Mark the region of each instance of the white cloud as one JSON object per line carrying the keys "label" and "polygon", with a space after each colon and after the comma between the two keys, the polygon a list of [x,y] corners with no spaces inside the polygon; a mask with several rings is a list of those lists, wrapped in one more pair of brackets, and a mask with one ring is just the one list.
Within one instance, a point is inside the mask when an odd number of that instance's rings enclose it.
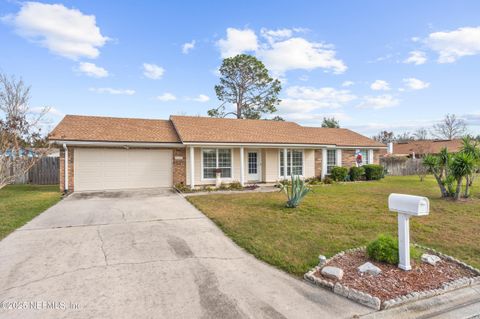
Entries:
{"label": "white cloud", "polygon": [[184,43],[182,46],[182,52],[183,54],[187,54],[193,49],[194,49],[196,42],[197,41],[193,40],[190,42]]}
{"label": "white cloud", "polygon": [[105,87],[106,88],[89,88],[89,91],[101,94],[107,93],[105,94],[120,95],[133,95],[137,92],[135,90],[129,89],[117,89]]}
{"label": "white cloud", "polygon": [[88,58],[96,58],[100,54],[99,49],[107,42],[108,38],[102,35],[99,28],[96,24],[96,20],[94,15],[86,15],[76,9],[70,9],[61,4],[48,4],[36,2],[21,2],[21,10],[16,14],[8,15],[1,19],[7,23],[13,25],[17,34],[31,41],[35,42],[48,49],[55,54],[75,60],[83,57]]}
{"label": "white cloud", "polygon": [[161,78],[163,75],[165,71],[164,68],[154,64],[144,63],[143,64],[143,72],[144,76],[148,77],[148,78],[156,80]]}
{"label": "white cloud", "polygon": [[[46,111],[45,115],[52,115],[58,117],[63,117],[64,115],[64,113],[53,107],[48,107],[47,112]],[[45,108],[43,107],[34,107],[30,109],[30,112],[34,114],[41,114],[45,112]]]}
{"label": "white cloud", "polygon": [[414,78],[404,78],[403,81],[406,87],[413,90],[419,90],[428,88],[430,85],[430,83]]}
{"label": "white cloud", "polygon": [[91,77],[101,78],[108,77],[109,74],[107,70],[101,67],[99,67],[93,63],[87,62],[80,62],[77,71],[81,72]]}
{"label": "white cloud", "polygon": [[210,99],[207,95],[201,94],[196,97],[191,99],[192,100],[198,102],[204,103],[209,101]]}
{"label": "white cloud", "polygon": [[404,63],[411,64],[419,65],[424,64],[427,60],[426,53],[422,51],[415,51],[417,50],[409,52],[409,57],[403,61]]}
{"label": "white cloud", "polygon": [[398,105],[400,101],[391,95],[385,94],[386,95],[374,96],[366,96],[364,97],[362,102],[356,107],[360,108],[364,108],[381,109],[386,108],[393,107]]}
{"label": "white cloud", "polygon": [[343,112],[318,113],[301,113],[294,112],[290,113],[284,113],[280,115],[287,120],[292,121],[300,122],[309,124],[313,124],[320,125],[324,117],[329,118],[333,117],[337,120],[343,121],[346,120],[350,120],[351,118],[350,116]]}
{"label": "white cloud", "polygon": [[227,28],[227,35],[225,39],[220,39],[216,44],[220,48],[222,59],[246,52],[253,52],[266,66],[275,76],[283,79],[286,71],[297,69],[310,70],[321,68],[327,71],[331,71],[338,74],[346,71],[347,67],[344,62],[336,57],[336,52],[333,45],[320,42],[311,42],[301,37],[295,36],[296,33],[304,32],[307,30],[299,28],[270,30],[264,28],[260,30],[260,35],[267,41],[260,41],[255,32],[250,29],[243,29]]}
{"label": "white cloud", "polygon": [[297,86],[293,86],[286,89],[287,98],[283,98],[279,106],[280,113],[307,113],[319,109],[326,109],[324,108],[336,109],[340,108],[345,104],[357,98],[347,90],[339,90],[329,87],[317,88]]}
{"label": "white cloud", "polygon": [[157,96],[156,99],[163,102],[173,101],[177,99],[176,96],[171,93],[166,92],[161,95]]}
{"label": "white cloud", "polygon": [[390,90],[390,87],[388,82],[383,80],[375,80],[370,86],[371,89],[376,91],[383,90],[385,91]]}
{"label": "white cloud", "polygon": [[461,57],[480,54],[480,27],[464,27],[451,31],[430,33],[425,42],[428,47],[439,54],[438,61],[440,63],[452,63]]}
{"label": "white cloud", "polygon": [[218,40],[216,44],[220,49],[222,59],[234,56],[245,52],[252,51],[256,51],[258,48],[258,44],[257,37],[254,31],[249,29],[243,29],[227,28],[227,35],[226,39],[222,39]]}
{"label": "white cloud", "polygon": [[318,68],[322,68],[338,74],[346,71],[347,67],[342,60],[336,58],[336,53],[332,46],[324,43],[310,42],[303,38],[295,37],[281,41],[273,42],[267,46],[263,46],[257,52],[258,57],[263,60],[267,67],[277,75],[281,75],[287,71],[295,69],[299,69],[312,70]]}
{"label": "white cloud", "polygon": [[264,28],[260,29],[260,33],[268,42],[272,43],[279,40],[292,37],[294,30],[285,28],[283,29],[271,30]]}
{"label": "white cloud", "polygon": [[356,84],[352,81],[344,81],[341,85],[344,87],[348,87],[353,85]]}

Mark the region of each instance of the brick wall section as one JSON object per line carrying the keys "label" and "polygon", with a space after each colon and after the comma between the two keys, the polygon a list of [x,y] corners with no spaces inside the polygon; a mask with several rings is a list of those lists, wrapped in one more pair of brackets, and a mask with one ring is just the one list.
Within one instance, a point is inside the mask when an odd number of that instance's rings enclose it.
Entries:
{"label": "brick wall section", "polygon": [[[74,189],[74,150],[72,147],[68,147],[68,182],[68,191],[73,193]],[[59,169],[60,191],[63,192],[65,191],[64,187],[65,183],[64,179],[65,175],[64,173],[65,163],[65,152],[63,148],[61,148],[60,151],[60,165]]]}
{"label": "brick wall section", "polygon": [[184,148],[173,149],[173,185],[180,184],[178,183],[186,184],[186,149]]}
{"label": "brick wall section", "polygon": [[343,149],[342,152],[342,166],[346,167],[350,167],[355,166],[355,149],[347,150],[348,149]]}
{"label": "brick wall section", "polygon": [[[342,166],[346,167],[350,167],[355,166],[355,149],[348,150],[344,149],[343,151],[342,149]],[[380,162],[380,157],[382,153],[383,150],[374,150],[373,153],[373,163],[371,164],[379,164]]]}
{"label": "brick wall section", "polygon": [[315,176],[317,177],[321,177],[322,167],[322,149],[318,149],[316,150],[315,151]]}

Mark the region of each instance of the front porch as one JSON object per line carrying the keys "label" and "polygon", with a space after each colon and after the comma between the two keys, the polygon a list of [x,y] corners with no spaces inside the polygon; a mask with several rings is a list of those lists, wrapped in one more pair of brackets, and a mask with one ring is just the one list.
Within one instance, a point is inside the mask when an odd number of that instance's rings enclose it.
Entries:
{"label": "front porch", "polygon": [[[289,178],[292,173],[306,178],[315,177],[315,149],[311,148],[274,147],[242,146],[233,147],[226,145],[219,146],[202,145],[200,146],[189,146],[187,149],[187,165],[186,169],[187,173],[186,179],[188,184],[192,189],[196,186],[215,184],[216,179],[215,176],[217,171],[221,171],[221,179],[222,183],[239,182],[242,186],[255,183],[275,183],[282,179]],[[284,169],[284,163],[287,163],[287,169]]]}

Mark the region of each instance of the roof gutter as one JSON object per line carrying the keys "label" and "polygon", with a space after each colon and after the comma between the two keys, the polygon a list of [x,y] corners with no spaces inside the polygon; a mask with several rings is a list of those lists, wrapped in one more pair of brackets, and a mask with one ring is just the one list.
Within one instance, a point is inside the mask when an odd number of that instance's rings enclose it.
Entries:
{"label": "roof gutter", "polygon": [[162,143],[140,142],[111,142],[89,141],[70,141],[52,140],[48,143],[58,145],[79,146],[112,147],[137,147],[160,148],[181,148],[185,147],[182,143]]}
{"label": "roof gutter", "polygon": [[218,142],[214,143],[210,142],[184,142],[183,144],[186,146],[217,146],[248,147],[262,147],[283,148],[287,147],[308,148],[321,148],[344,149],[365,148],[374,149],[386,149],[388,146],[342,146],[323,144],[290,144],[284,143],[286,144],[278,143],[228,143]]}

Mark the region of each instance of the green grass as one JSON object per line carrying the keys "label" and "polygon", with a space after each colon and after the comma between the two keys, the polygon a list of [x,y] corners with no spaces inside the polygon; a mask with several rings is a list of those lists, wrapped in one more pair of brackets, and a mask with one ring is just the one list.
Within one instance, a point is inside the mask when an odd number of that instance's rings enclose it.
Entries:
{"label": "green grass", "polygon": [[50,185],[46,186],[40,185],[10,185],[0,189],[0,240],[16,229],[22,226],[36,216],[59,201],[61,196],[57,185]]}
{"label": "green grass", "polygon": [[367,244],[381,233],[397,236],[397,215],[388,211],[387,204],[388,195],[393,192],[427,196],[431,203],[430,215],[411,219],[411,238],[413,242],[428,246],[457,257],[475,266],[480,268],[480,189],[478,181],[473,190],[474,197],[466,201],[455,202],[439,198],[440,193],[433,178],[429,176],[423,183],[415,176],[407,177],[388,177],[381,181],[363,182],[316,186],[313,193],[308,195],[298,208],[294,209],[285,208],[286,197],[282,192],[195,196],[187,199],[208,216],[230,237],[239,245],[257,257],[292,274],[301,275],[309,269],[317,264],[319,254],[330,256],[342,250]]}

